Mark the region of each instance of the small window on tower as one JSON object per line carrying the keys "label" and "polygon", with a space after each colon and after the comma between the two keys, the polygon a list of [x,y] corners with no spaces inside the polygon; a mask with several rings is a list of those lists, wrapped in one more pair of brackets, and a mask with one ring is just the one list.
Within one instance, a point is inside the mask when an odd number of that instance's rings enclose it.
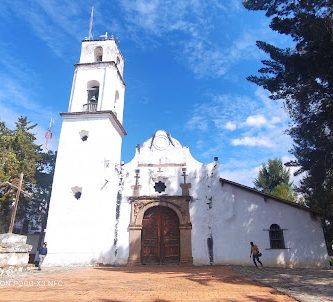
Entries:
{"label": "small window on tower", "polygon": [[96,47],[94,52],[95,58],[95,62],[101,62],[103,59],[103,48],[99,46],[97,47]]}
{"label": "small window on tower", "polygon": [[120,63],[120,58],[118,56],[116,61],[117,63],[118,66]]}

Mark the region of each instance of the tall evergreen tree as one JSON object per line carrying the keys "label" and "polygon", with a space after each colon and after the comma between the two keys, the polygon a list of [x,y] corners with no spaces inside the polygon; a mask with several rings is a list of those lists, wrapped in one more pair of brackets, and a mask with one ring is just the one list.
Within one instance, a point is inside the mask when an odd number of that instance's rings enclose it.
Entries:
{"label": "tall evergreen tree", "polygon": [[41,218],[39,218],[47,202],[49,198],[51,188],[55,155],[52,153],[43,153],[40,145],[36,144],[36,137],[33,131],[36,125],[31,123],[26,117],[19,117],[14,130],[7,128],[4,122],[0,122],[0,181],[2,184],[0,187],[0,233],[7,232],[13,203],[17,189],[2,183],[7,182],[17,185],[19,181],[19,177],[20,173],[24,173],[24,181],[22,189],[27,190],[33,194],[32,198],[28,199],[22,194],[20,196],[19,206],[17,214],[16,221],[26,221],[26,225],[35,221],[41,223]]}
{"label": "tall evergreen tree", "polygon": [[29,182],[25,182],[26,190],[32,193],[32,198],[29,198],[22,196],[17,213],[17,221],[20,221],[23,227],[22,232],[27,234],[28,230],[37,232],[45,230],[51,192],[56,158],[56,153],[49,151],[46,153],[40,153],[41,157],[37,164],[37,168],[35,172],[35,183]]}
{"label": "tall evergreen tree", "polygon": [[285,168],[281,160],[279,159],[270,159],[267,164],[265,163],[259,171],[257,179],[255,179],[254,183],[256,188],[264,193],[273,195],[274,196],[292,201],[296,200],[295,199],[295,195],[292,188],[292,184],[290,181],[290,173],[289,169]]}
{"label": "tall evergreen tree", "polygon": [[262,41],[257,41],[257,46],[269,55],[271,59],[262,61],[264,66],[259,70],[259,76],[248,76],[249,80],[268,90],[273,100],[283,100],[292,121],[289,132],[294,141],[292,152],[296,159],[288,164],[299,168],[297,173],[305,172],[298,190],[303,193],[307,204],[313,209],[322,213],[324,230],[329,247],[333,242],[333,51],[333,0],[245,0],[244,5],[247,9],[265,11],[266,16],[271,18],[270,28],[279,33],[290,36],[294,43],[293,47],[282,49]]}
{"label": "tall evergreen tree", "polygon": [[[0,122],[0,179],[2,183],[9,181],[15,181],[14,176],[18,177],[19,173],[19,162],[16,156],[15,152],[12,147],[14,139],[14,132],[6,127],[5,123]],[[6,201],[6,200],[10,199],[13,195],[12,189],[6,185],[2,184],[0,187],[0,202]]]}

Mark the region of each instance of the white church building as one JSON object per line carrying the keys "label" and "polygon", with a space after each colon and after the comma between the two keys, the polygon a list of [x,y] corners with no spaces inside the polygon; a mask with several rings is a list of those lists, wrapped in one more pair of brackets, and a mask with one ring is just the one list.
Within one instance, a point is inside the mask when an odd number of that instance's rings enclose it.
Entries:
{"label": "white church building", "polygon": [[193,158],[188,148],[165,131],[159,130],[141,145],[137,145],[134,158],[124,165],[121,160],[122,139],[126,134],[123,123],[125,84],[123,75],[124,59],[114,38],[105,38],[97,40],[83,40],[80,61],[75,67],[68,112],[60,113],[63,119],[46,231],[46,239],[49,251],[44,263],[48,265],[132,265],[165,264],[194,265],[219,265],[224,264],[253,265],[250,255],[250,241],[255,241],[263,255],[261,259],[265,266],[312,267],[328,266],[328,256],[319,216],[306,207],[262,193],[237,183],[224,179],[217,157],[209,164],[202,164]]}

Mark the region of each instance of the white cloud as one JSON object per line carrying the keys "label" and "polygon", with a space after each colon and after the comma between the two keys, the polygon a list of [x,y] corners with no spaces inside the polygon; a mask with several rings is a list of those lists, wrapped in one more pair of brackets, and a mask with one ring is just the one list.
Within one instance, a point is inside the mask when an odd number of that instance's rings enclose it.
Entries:
{"label": "white cloud", "polygon": [[[5,0],[1,2],[2,6],[2,10],[6,10],[8,15],[11,15],[17,17],[26,22],[26,23],[38,38],[44,42],[57,56],[64,58],[68,57],[69,51],[71,50],[70,45],[73,40],[80,41],[83,37],[83,29],[89,27],[83,25],[88,23],[87,19],[82,18],[83,14],[84,6],[75,1],[70,2],[62,0],[45,0],[33,1],[29,0],[23,1],[7,1]],[[86,15],[88,17],[88,11]]]}
{"label": "white cloud", "polygon": [[260,127],[266,125],[268,123],[266,119],[263,115],[255,115],[247,117],[246,122],[245,120],[245,125],[249,126]]}
{"label": "white cloud", "polygon": [[[232,66],[242,60],[248,60],[254,57],[259,58],[259,51],[254,42],[265,33],[265,37],[269,36],[266,24],[262,24],[262,28],[251,28],[247,27],[238,35],[230,34],[230,30],[221,30],[227,25],[234,22],[242,6],[239,1],[234,0],[221,4],[221,1],[211,0],[207,1],[201,0],[170,0],[166,1],[158,0],[147,1],[143,0],[121,0],[119,3],[125,20],[126,36],[135,41],[142,47],[157,47],[163,38],[163,43],[167,42],[174,50],[178,62],[187,66],[197,78],[217,78],[225,75]],[[179,38],[170,39],[166,38],[171,34],[179,35]],[[221,21],[221,15],[226,17]]]}
{"label": "white cloud", "polygon": [[[222,177],[253,187],[253,180],[257,177],[259,168],[261,164],[271,158],[281,157],[287,154],[292,145],[292,140],[285,132],[289,120],[287,115],[280,103],[270,100],[262,89],[256,89],[253,95],[232,95],[228,94],[214,95],[208,95],[206,100],[200,99],[194,107],[190,118],[187,124],[187,128],[192,131],[195,136],[198,143],[195,152],[199,152],[202,157],[210,161],[213,156],[218,156],[222,163]],[[251,126],[245,124],[246,119],[249,124],[256,125],[260,123],[261,127]],[[233,124],[236,124],[236,129],[232,131],[226,128],[234,128]],[[227,161],[227,166],[223,165]]]}
{"label": "white cloud", "polygon": [[212,43],[210,39],[205,36],[197,35],[199,34],[194,35],[183,43],[183,55],[193,73],[199,78],[206,77],[218,78],[226,74],[230,70],[232,66],[243,60],[249,60],[255,58],[259,58],[259,51],[256,46],[255,42],[257,38],[256,32],[246,32],[233,40],[229,41],[229,45],[225,45],[227,40],[220,42],[216,42]]}
{"label": "white cloud", "polygon": [[228,57],[227,61],[230,62],[236,62],[240,60],[241,59],[247,59],[247,60],[255,58],[259,58],[259,51],[257,47],[255,42],[257,38],[259,32],[255,31],[246,31],[236,39],[227,51]]}
{"label": "white cloud", "polygon": [[251,160],[244,159],[240,160],[234,160],[232,159],[223,164],[222,162],[220,172],[222,177],[228,180],[230,180],[250,187],[254,187],[253,181],[257,177],[260,167],[256,166],[256,162]]}
{"label": "white cloud", "polygon": [[232,131],[236,130],[237,127],[236,123],[229,121],[225,124],[224,128],[228,130]]}
{"label": "white cloud", "polygon": [[208,120],[203,116],[195,115],[188,121],[187,126],[190,129],[197,129],[201,131],[206,131],[208,128]]}
{"label": "white cloud", "polygon": [[255,102],[246,96],[229,95],[225,94],[226,95],[209,95],[209,101],[200,100],[195,106],[191,114],[191,117],[187,123],[187,128],[195,130],[195,129],[203,131],[207,130],[210,125],[213,129],[217,128],[219,131],[224,129],[226,124],[231,120],[236,125],[245,119],[248,111],[253,112],[257,110],[258,106]]}
{"label": "white cloud", "polygon": [[273,117],[272,118],[270,121],[272,124],[276,124],[281,122],[282,121],[281,117],[280,117],[275,116]]}
{"label": "white cloud", "polygon": [[242,137],[244,138],[240,138],[234,139],[231,141],[232,145],[237,146],[243,145],[244,146],[248,146],[252,147],[255,146],[272,147],[273,145],[269,138],[257,137]]}
{"label": "white cloud", "polygon": [[222,170],[221,172],[221,176],[226,179],[229,180],[233,181],[237,183],[245,185],[251,187],[253,187],[253,183],[252,179],[249,178],[250,173],[254,176],[254,173],[251,173],[252,172],[248,170],[250,169],[242,169],[236,170],[238,169],[235,169],[231,170]]}
{"label": "white cloud", "polygon": [[131,35],[148,35],[155,36],[155,38],[161,37],[162,35],[172,31],[183,31],[189,33],[194,36],[198,33],[199,25],[200,24],[202,28],[208,29],[210,23],[210,19],[206,13],[210,6],[208,2],[195,0],[190,1],[184,0],[173,0],[165,1],[155,0],[148,2],[144,0],[121,0],[119,3],[127,23],[126,25]]}
{"label": "white cloud", "polygon": [[[184,44],[183,54],[190,68],[197,78],[202,78],[208,76],[213,78],[217,78],[225,74],[227,71],[228,62],[226,57],[220,49],[214,45],[210,45],[210,43],[206,41],[199,39],[194,39]],[[214,64],[211,63],[214,62]]]}
{"label": "white cloud", "polygon": [[285,122],[288,117],[287,113],[284,107],[283,102],[282,100],[273,100],[269,98],[269,94],[267,90],[266,90],[261,87],[257,87],[254,94],[256,98],[262,102],[263,108],[262,106],[263,112],[267,112],[271,114],[274,114],[274,117],[279,117],[281,122]]}
{"label": "white cloud", "polygon": [[[261,28],[252,28],[246,27],[238,36],[231,34],[229,30],[222,30],[225,25],[234,23],[243,5],[237,0],[228,1],[222,4],[217,0],[170,0],[166,1],[158,0],[118,0],[111,3],[104,1],[95,1],[95,27],[110,28],[115,31],[117,35],[123,36],[127,39],[136,42],[139,47],[155,47],[167,43],[174,52],[175,58],[180,62],[188,67],[197,78],[217,78],[225,75],[232,66],[242,60],[248,60],[254,57],[258,57],[259,51],[254,42],[265,33],[265,37],[270,36],[267,32],[267,27],[264,23]],[[70,41],[79,41],[87,35],[89,19],[89,11],[84,0],[79,1],[55,0],[46,0],[17,2],[2,0],[3,11],[9,11],[3,15],[8,18],[12,14],[24,20],[37,36],[55,53],[60,57],[65,58],[70,50]],[[169,39],[170,34],[175,34],[174,39]],[[225,17],[221,22],[221,14]]]}

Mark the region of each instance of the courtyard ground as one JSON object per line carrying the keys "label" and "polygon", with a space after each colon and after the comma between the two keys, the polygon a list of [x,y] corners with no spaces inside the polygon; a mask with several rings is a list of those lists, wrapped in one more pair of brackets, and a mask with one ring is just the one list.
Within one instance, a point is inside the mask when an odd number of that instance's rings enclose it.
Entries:
{"label": "courtyard ground", "polygon": [[[302,302],[320,302],[333,301],[333,269],[297,269],[275,268],[268,268],[266,269],[260,269],[255,272],[256,280],[262,284],[270,286],[293,297]],[[253,271],[251,267],[237,266],[233,266],[232,269],[244,275],[250,275]]]}
{"label": "courtyard ground", "polygon": [[[122,267],[76,268],[50,268],[46,267],[41,271],[33,270],[10,276],[0,277],[0,301],[93,301],[108,302],[143,301],[148,302],[187,301],[252,301],[267,302],[298,301],[290,296],[295,293],[288,291],[293,282],[299,286],[302,281],[304,286],[300,288],[303,292],[308,287],[306,299],[312,298],[315,300],[305,300],[301,297],[296,297],[300,301],[332,301],[332,284],[333,270],[314,270],[311,275],[303,280],[301,275],[307,275],[308,271],[270,268],[257,269],[253,267],[221,266],[191,267],[169,266],[144,266],[132,268]],[[317,281],[316,286],[323,286],[315,293],[315,288],[311,289],[312,281]],[[282,284],[289,284],[285,289]],[[277,290],[268,285],[281,289]],[[266,286],[259,282],[266,282]]]}

